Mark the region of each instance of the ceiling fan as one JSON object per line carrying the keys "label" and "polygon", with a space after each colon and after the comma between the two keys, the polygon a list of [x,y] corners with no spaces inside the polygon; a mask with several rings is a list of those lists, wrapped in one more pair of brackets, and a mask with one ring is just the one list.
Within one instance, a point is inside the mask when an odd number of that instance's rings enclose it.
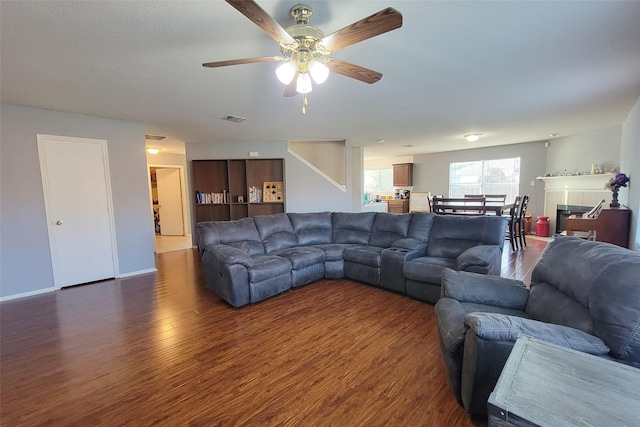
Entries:
{"label": "ceiling fan", "polygon": [[284,62],[276,70],[277,77],[286,87],[283,96],[293,96],[299,93],[304,94],[302,113],[305,114],[307,102],[306,94],[312,91],[312,80],[318,84],[323,83],[331,71],[370,84],[380,81],[381,73],[337,59],[328,57],[332,52],[398,28],[402,26],[402,15],[396,10],[389,7],[326,36],[317,27],[307,24],[313,11],[310,6],[303,4],[293,6],[290,12],[297,23],[285,29],[281,26],[253,0],[225,0],[232,6],[256,24],[279,44],[283,56],[266,56],[204,63],[203,66],[213,68],[234,65],[264,62]]}

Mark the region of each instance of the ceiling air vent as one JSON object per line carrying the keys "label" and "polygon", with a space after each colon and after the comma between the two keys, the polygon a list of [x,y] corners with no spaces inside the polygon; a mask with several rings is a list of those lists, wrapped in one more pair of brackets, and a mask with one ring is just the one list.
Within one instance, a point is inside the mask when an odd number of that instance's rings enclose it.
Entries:
{"label": "ceiling air vent", "polygon": [[167,138],[166,136],[156,135],[145,134],[145,139],[148,140],[161,141]]}
{"label": "ceiling air vent", "polygon": [[230,115],[223,117],[223,121],[224,120],[230,121],[236,123],[240,123],[246,121],[247,119],[242,117]]}

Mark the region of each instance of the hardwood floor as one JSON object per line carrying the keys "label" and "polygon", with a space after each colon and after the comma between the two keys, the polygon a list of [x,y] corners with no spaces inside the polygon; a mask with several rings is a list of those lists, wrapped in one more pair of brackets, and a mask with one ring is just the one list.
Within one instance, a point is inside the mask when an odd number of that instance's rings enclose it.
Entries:
{"label": "hardwood floor", "polygon": [[[0,423],[4,426],[70,425],[193,425],[216,426],[254,425],[317,426],[486,426],[486,418],[470,418],[452,395],[440,357],[433,306],[355,282],[325,280],[251,306],[234,309],[205,288],[198,251],[191,249],[157,254],[158,273],[76,287],[0,304]],[[531,240],[525,250],[513,254],[507,244],[504,251],[503,276],[526,279],[546,242]]]}

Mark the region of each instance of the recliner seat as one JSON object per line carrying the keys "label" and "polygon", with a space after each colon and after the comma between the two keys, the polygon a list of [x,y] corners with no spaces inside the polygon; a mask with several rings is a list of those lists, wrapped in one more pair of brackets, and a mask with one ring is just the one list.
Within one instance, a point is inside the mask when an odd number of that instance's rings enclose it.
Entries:
{"label": "recliner seat", "polygon": [[441,354],[452,390],[465,409],[472,414],[486,414],[488,398],[518,337],[525,335],[634,366],[640,367],[640,254],[608,243],[587,241],[574,237],[559,236],[549,243],[533,270],[529,290],[521,281],[460,271],[445,270],[442,279],[441,298],[435,306]]}

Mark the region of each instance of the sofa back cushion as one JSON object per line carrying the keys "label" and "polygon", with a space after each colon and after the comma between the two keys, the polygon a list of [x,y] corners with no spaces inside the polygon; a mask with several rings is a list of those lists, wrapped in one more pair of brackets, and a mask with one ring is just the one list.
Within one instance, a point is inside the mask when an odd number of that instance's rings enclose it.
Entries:
{"label": "sofa back cushion", "polygon": [[244,219],[229,221],[215,221],[201,222],[197,224],[198,246],[201,252],[205,250],[207,246],[217,244],[222,244],[234,247],[239,249],[251,256],[264,254],[264,248],[259,235],[258,231],[252,218],[242,218]]}
{"label": "sofa back cushion", "polygon": [[611,348],[611,355],[619,359],[640,363],[640,253],[606,243],[588,241],[574,237],[559,236],[549,243],[532,272],[531,293],[526,310],[529,315],[538,320],[570,326],[598,336]]}
{"label": "sofa back cushion", "polygon": [[372,228],[376,213],[374,212],[347,213],[343,212],[334,212],[332,215],[332,243],[342,243],[367,245],[369,241],[369,236]]}
{"label": "sofa back cushion", "polygon": [[285,213],[257,216],[253,218],[264,247],[265,253],[270,253],[275,251],[289,248],[298,245],[297,238],[294,232],[289,216]]}
{"label": "sofa back cushion", "polygon": [[288,215],[298,240],[299,245],[331,244],[332,235],[332,225],[331,212],[321,212],[319,213],[289,213]]}
{"label": "sofa back cushion", "polygon": [[433,213],[419,212],[413,212],[412,217],[408,233],[408,237],[422,241],[426,243],[429,241],[430,236],[431,232],[435,219],[437,215]]}
{"label": "sofa back cushion", "polygon": [[494,245],[502,248],[504,243],[507,222],[506,218],[493,216],[435,215],[427,249],[427,256],[455,259],[463,252],[472,247],[480,245]]}
{"label": "sofa back cushion", "polygon": [[412,215],[410,214],[394,214],[380,212],[376,213],[368,244],[372,246],[386,248],[391,247],[394,242],[407,236]]}

